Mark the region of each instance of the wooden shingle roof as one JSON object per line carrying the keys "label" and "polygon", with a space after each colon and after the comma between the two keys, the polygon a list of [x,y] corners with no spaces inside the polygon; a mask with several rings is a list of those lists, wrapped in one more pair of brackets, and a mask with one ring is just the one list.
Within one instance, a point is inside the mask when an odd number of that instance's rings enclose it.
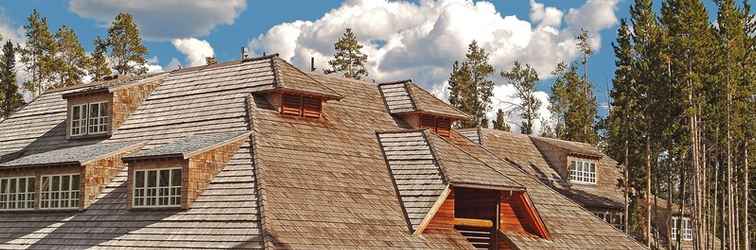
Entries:
{"label": "wooden shingle roof", "polygon": [[101,159],[119,152],[127,151],[129,149],[135,149],[141,146],[141,143],[133,142],[123,142],[119,143],[100,143],[89,145],[64,148],[25,156],[6,162],[0,163],[0,168],[21,167],[48,166],[75,165],[77,166],[86,165],[86,163]]}
{"label": "wooden shingle roof", "polygon": [[392,114],[415,113],[422,113],[448,117],[459,119],[469,119],[470,116],[442,101],[421,87],[417,85],[410,80],[402,80],[404,81],[388,82],[379,84],[379,89],[384,99],[385,104],[388,110]]}
{"label": "wooden shingle roof", "polygon": [[150,149],[127,155],[122,159],[125,161],[150,159],[154,158],[175,157],[183,159],[187,159],[191,156],[208,149],[214,147],[245,138],[249,136],[251,132],[223,132],[219,133],[199,134],[188,136],[178,140]]}
{"label": "wooden shingle roof", "polygon": [[[161,79],[161,83],[109,138],[104,140],[65,140],[66,101],[60,95],[82,89],[74,88],[47,92],[0,124],[0,154],[4,162],[58,149],[102,143],[144,143],[141,154],[191,152],[196,145],[215,145],[226,136],[251,134],[232,158],[193,202],[191,208],[183,210],[129,210],[127,171],[123,168],[85,211],[24,211],[0,213],[0,248],[97,248],[259,249],[264,247],[301,249],[410,248],[464,249],[473,247],[459,232],[430,229],[413,236],[412,227],[418,217],[407,218],[408,213],[420,214],[439,189],[438,174],[448,177],[449,183],[484,185],[492,187],[525,188],[552,236],[551,241],[516,235],[507,236],[519,249],[569,248],[643,248],[639,244],[495,154],[455,133],[448,139],[423,131],[426,143],[410,140],[406,143],[418,143],[419,156],[425,154],[425,146],[434,152],[437,167],[435,171],[430,162],[388,165],[383,142],[376,134],[386,131],[406,132],[414,137],[418,130],[408,130],[388,111],[379,87],[372,83],[313,73],[294,72],[274,56],[270,56],[171,71]],[[323,104],[322,118],[314,119],[281,115],[267,100],[264,93],[274,89],[281,83],[294,89],[316,88],[342,98]],[[445,111],[431,103],[417,102],[428,110]],[[192,139],[204,134],[217,134],[217,138]],[[420,88],[413,97],[430,95]],[[397,178],[408,181],[394,183]]]}

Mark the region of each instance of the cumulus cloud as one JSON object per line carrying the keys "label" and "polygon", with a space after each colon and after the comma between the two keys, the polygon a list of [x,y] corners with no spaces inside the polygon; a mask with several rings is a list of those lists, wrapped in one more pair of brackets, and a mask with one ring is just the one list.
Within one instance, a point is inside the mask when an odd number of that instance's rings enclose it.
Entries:
{"label": "cumulus cloud", "polygon": [[[515,60],[532,65],[542,78],[550,78],[550,73],[558,62],[574,60],[579,53],[576,47],[575,35],[582,27],[591,33],[593,46],[598,49],[600,38],[598,32],[616,25],[617,19],[614,13],[618,0],[588,0],[582,7],[565,11],[530,0],[529,20],[522,20],[515,16],[505,16],[498,12],[493,4],[485,1],[451,0],[410,2],[378,0],[354,0],[346,2],[314,21],[300,20],[279,24],[249,41],[248,46],[258,53],[279,53],[282,57],[301,67],[308,67],[311,57],[315,58],[317,67],[327,69],[327,62],[334,51],[333,44],[346,28],[352,28],[364,46],[362,52],[368,54],[367,68],[371,77],[379,81],[385,81],[411,78],[444,99],[448,97],[447,80],[452,62],[463,59],[468,44],[474,39],[490,53],[490,62],[499,70],[509,70]],[[514,95],[514,89],[503,84],[497,73],[494,79],[497,83],[491,119],[496,109],[512,110],[509,120],[513,128],[519,128],[519,112],[511,107],[519,102]],[[547,94],[538,92],[545,105],[539,111],[544,119],[549,119]]]}
{"label": "cumulus cloud", "polygon": [[222,1],[206,0],[187,1],[183,0],[135,0],[131,1],[113,0],[72,0],[69,4],[69,9],[81,17],[94,19],[102,25],[108,25],[119,12],[127,12],[134,16],[137,23],[146,39],[155,40],[166,40],[174,38],[206,36],[214,28],[219,25],[231,25],[239,15],[246,7],[246,0],[226,0]]}
{"label": "cumulus cloud", "polygon": [[173,39],[172,43],[177,50],[186,56],[186,60],[189,64],[189,66],[198,66],[206,64],[206,57],[214,57],[214,51],[210,44],[205,40],[199,40],[195,38],[185,38],[183,39]]}

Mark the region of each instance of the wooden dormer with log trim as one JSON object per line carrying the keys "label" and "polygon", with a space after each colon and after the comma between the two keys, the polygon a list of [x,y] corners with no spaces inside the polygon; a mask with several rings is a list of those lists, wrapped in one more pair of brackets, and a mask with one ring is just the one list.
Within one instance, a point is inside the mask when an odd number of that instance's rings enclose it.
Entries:
{"label": "wooden dormer with log trim", "polygon": [[95,83],[90,87],[84,88],[78,91],[64,94],[61,96],[67,100],[66,138],[71,139],[97,138],[108,137],[124,123],[130,113],[135,111],[140,105],[160,84],[167,73],[160,73],[141,77],[119,77]]}
{"label": "wooden dormer with log trim", "polygon": [[428,129],[441,136],[447,137],[451,136],[451,127],[454,122],[461,120],[469,120],[470,116],[452,107],[434,96],[410,80],[403,80],[403,81],[380,83],[378,87],[384,99],[384,102],[389,113],[405,121],[410,128],[419,129]]}
{"label": "wooden dormer with log trim", "polygon": [[254,93],[264,95],[272,106],[282,114],[291,117],[300,117],[317,119],[323,117],[323,107],[326,102],[332,100],[340,100],[342,97],[336,92],[295,67],[284,60],[280,59],[276,53],[269,57],[274,74],[274,83],[271,87],[257,91]]}
{"label": "wooden dormer with log trim", "polygon": [[229,132],[198,135],[192,135],[164,145],[127,155],[123,160],[128,163],[128,192],[129,208],[136,209],[173,208],[188,209],[199,195],[206,189],[210,182],[222,169],[244,142],[248,140],[251,132]]}
{"label": "wooden dormer with log trim", "polygon": [[[421,235],[426,231],[455,231],[466,237],[472,245],[479,248],[496,249],[508,249],[510,245],[506,240],[507,235],[527,236],[544,239],[550,239],[550,235],[541,217],[531,201],[524,186],[521,185],[482,162],[459,150],[441,135],[425,129],[407,131],[378,133],[378,138],[405,213],[409,228],[415,235]],[[414,190],[422,185],[422,189]]]}

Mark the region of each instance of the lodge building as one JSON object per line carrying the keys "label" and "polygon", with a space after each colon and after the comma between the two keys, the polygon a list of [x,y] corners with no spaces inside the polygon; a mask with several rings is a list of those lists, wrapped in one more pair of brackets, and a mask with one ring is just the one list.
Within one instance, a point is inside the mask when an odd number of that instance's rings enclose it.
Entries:
{"label": "lodge building", "polygon": [[412,81],[373,83],[300,70],[274,55],[116,79],[47,91],[0,123],[0,249],[52,248],[151,249],[383,249],[390,248],[499,249],[640,249],[644,246],[612,225],[622,220],[616,181],[620,177],[616,162],[587,145],[483,129],[455,130],[450,125],[469,116],[449,106]]}

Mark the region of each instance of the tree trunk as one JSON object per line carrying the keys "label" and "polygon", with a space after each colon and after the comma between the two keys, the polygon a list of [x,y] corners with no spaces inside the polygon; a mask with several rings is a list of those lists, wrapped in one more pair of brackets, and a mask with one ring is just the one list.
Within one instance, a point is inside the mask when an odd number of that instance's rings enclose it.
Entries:
{"label": "tree trunk", "polygon": [[645,203],[646,207],[646,231],[647,247],[650,248],[652,239],[651,236],[651,192],[651,158],[650,154],[651,149],[650,144],[650,137],[648,133],[646,135],[646,157],[645,161],[646,167],[646,199]]}
{"label": "tree trunk", "polygon": [[625,143],[624,162],[625,166],[624,173],[624,202],[625,200],[624,209],[624,216],[623,221],[624,231],[627,235],[629,226],[628,224],[629,216],[629,143],[628,139],[625,139]]}
{"label": "tree trunk", "polygon": [[748,150],[749,144],[746,140],[744,150],[744,163],[743,163],[745,171],[744,176],[744,198],[743,196],[744,204],[744,224],[745,228],[744,229],[745,234],[744,250],[750,250],[750,234],[751,234],[748,217],[749,217],[749,195],[750,191],[749,180],[749,173],[750,171],[748,163]]}

